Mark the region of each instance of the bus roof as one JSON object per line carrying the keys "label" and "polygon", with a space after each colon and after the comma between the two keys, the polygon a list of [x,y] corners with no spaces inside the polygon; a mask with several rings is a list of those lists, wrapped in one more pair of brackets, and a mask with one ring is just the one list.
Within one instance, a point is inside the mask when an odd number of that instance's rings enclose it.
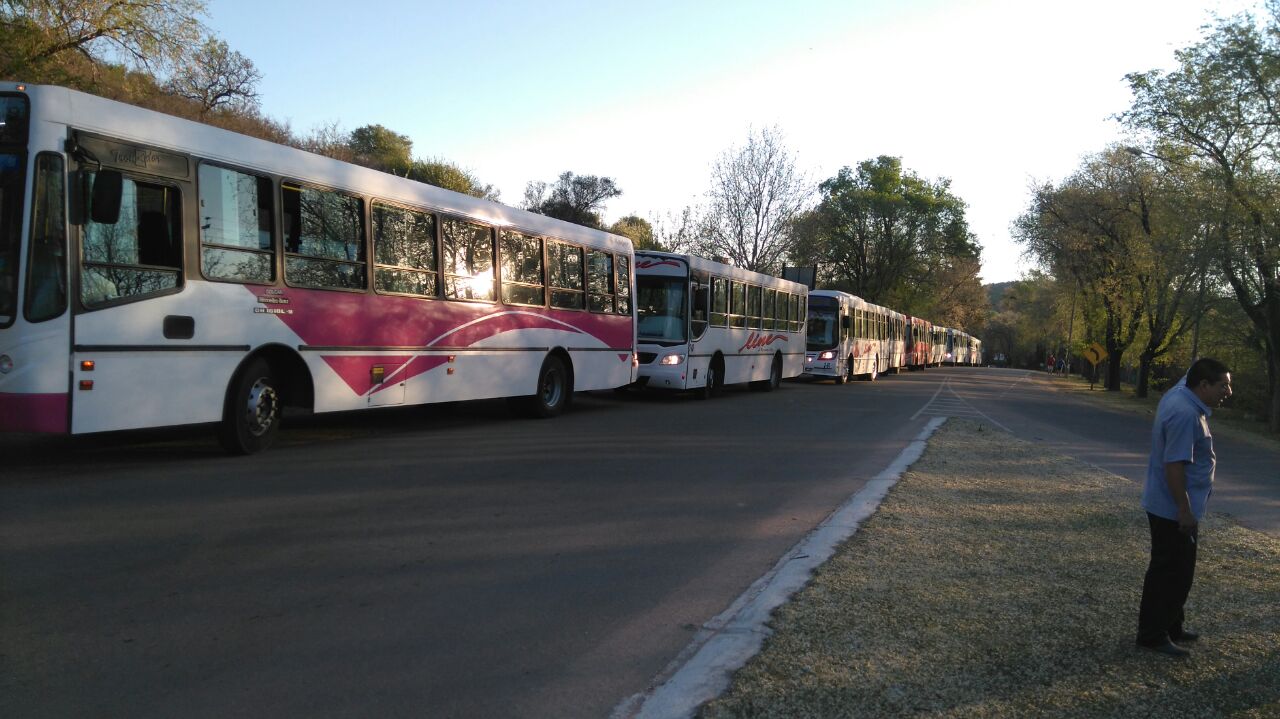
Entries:
{"label": "bus roof", "polygon": [[663,259],[673,259],[683,262],[694,270],[709,272],[732,279],[784,290],[796,294],[805,294],[809,291],[805,285],[771,275],[741,268],[694,255],[650,250],[639,250],[635,252],[638,264],[641,256]]}
{"label": "bus roof", "polygon": [[32,119],[62,123],[79,130],[104,134],[141,145],[183,153],[245,169],[324,185],[331,188],[472,218],[497,226],[574,241],[615,251],[631,251],[631,241],[624,237],[544,216],[294,148],[143,108],[61,87],[0,82],[0,92],[26,92],[32,100]]}

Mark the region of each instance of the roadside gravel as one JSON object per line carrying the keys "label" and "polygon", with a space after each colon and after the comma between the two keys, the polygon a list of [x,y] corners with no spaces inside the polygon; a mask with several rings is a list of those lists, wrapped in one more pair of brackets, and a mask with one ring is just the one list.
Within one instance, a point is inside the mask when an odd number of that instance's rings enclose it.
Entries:
{"label": "roadside gravel", "polygon": [[1254,719],[1280,717],[1280,541],[1211,514],[1202,527],[1197,579],[1188,604],[1188,624],[1203,634],[1190,659],[1178,660],[1135,650],[1133,643],[1138,601],[1148,553],[1148,530],[1134,484],[979,423],[952,420],[934,435],[924,456],[905,474],[878,510],[794,598],[775,614],[764,650],[735,675],[731,689],[699,711],[707,719],[734,717],[1234,717]]}

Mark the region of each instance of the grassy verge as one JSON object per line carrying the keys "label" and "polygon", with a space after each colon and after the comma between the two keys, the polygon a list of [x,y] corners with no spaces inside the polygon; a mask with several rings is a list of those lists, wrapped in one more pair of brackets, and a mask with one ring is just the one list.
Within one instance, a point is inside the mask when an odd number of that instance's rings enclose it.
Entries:
{"label": "grassy verge", "polygon": [[1236,526],[1224,517],[1211,515],[1203,527],[1197,579],[1188,604],[1188,623],[1204,634],[1191,659],[1179,660],[1137,651],[1133,645],[1140,588],[1148,553],[1147,522],[1134,484],[978,424],[952,420],[933,438],[924,457],[903,477],[879,510],[794,599],[775,615],[766,648],[736,675],[729,692],[701,709],[704,718],[741,717],[1280,717],[1280,612],[1280,540]]}

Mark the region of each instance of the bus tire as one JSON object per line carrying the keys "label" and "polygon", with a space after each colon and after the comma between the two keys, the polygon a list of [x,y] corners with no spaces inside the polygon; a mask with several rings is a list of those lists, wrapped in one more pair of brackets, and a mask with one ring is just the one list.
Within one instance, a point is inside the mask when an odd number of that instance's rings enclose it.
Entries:
{"label": "bus tire", "polygon": [[555,355],[548,355],[544,361],[539,373],[536,393],[527,399],[530,415],[536,418],[550,418],[561,414],[568,405],[572,391],[572,380],[563,360]]}
{"label": "bus tire", "polygon": [[698,390],[696,397],[701,400],[707,400],[720,395],[724,384],[724,366],[722,357],[718,353],[711,360],[706,371],[706,381],[703,387]]}
{"label": "bus tire", "polygon": [[782,360],[780,355],[775,354],[772,360],[770,374],[768,380],[755,381],[750,384],[751,389],[762,392],[770,392],[779,388],[781,383],[782,375]]}
{"label": "bus tire", "polygon": [[855,368],[853,355],[850,355],[847,359],[847,363],[843,380],[846,382],[850,382],[854,380],[855,376],[854,368]]}
{"label": "bus tire", "polygon": [[244,455],[253,454],[267,449],[276,439],[282,413],[283,404],[278,382],[272,372],[271,365],[264,359],[260,357],[252,360],[236,375],[229,388],[224,407],[223,419],[219,427],[218,436],[221,445],[229,454]]}

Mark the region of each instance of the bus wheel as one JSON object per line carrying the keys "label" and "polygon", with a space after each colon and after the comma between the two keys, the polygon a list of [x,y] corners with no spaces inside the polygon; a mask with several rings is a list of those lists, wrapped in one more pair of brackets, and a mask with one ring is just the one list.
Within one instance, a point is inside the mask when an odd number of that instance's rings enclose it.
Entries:
{"label": "bus wheel", "polygon": [[540,370],[536,394],[531,397],[530,411],[533,416],[539,418],[549,418],[559,415],[568,404],[572,388],[568,372],[562,360],[554,355],[549,355],[545,360]]}
{"label": "bus wheel", "polygon": [[720,395],[724,384],[724,371],[722,358],[717,354],[712,360],[708,366],[705,377],[706,381],[703,387],[698,390],[696,394],[697,398],[701,400],[707,400]]}
{"label": "bus wheel", "polygon": [[855,375],[854,368],[855,370],[854,358],[851,354],[847,359],[847,363],[845,372],[844,381],[853,381]]}
{"label": "bus wheel", "polygon": [[775,355],[772,360],[770,376],[767,380],[755,381],[750,384],[751,389],[763,392],[770,392],[776,389],[780,386],[782,377],[782,362],[780,356]]}
{"label": "bus wheel", "polygon": [[222,447],[231,454],[248,455],[267,449],[275,441],[282,413],[282,400],[269,364],[259,357],[251,361],[234,379],[225,404],[223,418],[218,434]]}

